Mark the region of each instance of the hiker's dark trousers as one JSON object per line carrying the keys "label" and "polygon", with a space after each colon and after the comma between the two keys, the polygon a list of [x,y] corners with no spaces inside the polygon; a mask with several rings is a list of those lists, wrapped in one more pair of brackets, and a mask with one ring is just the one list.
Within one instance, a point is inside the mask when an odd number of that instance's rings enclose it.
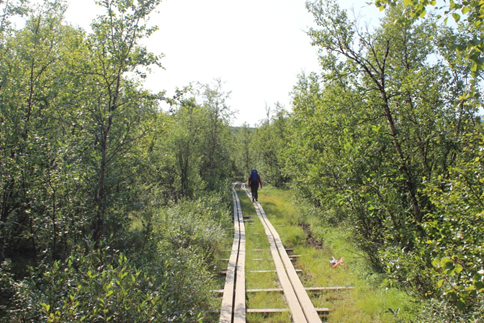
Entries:
{"label": "hiker's dark trousers", "polygon": [[255,181],[251,181],[251,187],[252,199],[257,201],[258,199],[258,193],[259,183]]}

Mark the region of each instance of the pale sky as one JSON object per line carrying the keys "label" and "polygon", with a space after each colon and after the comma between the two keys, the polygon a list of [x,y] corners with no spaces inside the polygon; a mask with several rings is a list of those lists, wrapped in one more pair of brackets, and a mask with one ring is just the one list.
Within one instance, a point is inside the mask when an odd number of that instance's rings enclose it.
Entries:
{"label": "pale sky", "polygon": [[[154,69],[144,85],[154,91],[167,90],[170,97],[176,87],[182,88],[192,82],[209,83],[218,78],[225,82],[223,91],[232,92],[228,104],[236,113],[233,125],[240,125],[246,122],[253,127],[266,116],[265,110],[266,104],[273,107],[277,101],[290,110],[290,93],[297,80],[297,75],[305,72],[318,71],[317,49],[311,46],[309,37],[304,33],[314,24],[312,15],[307,12],[304,0],[163,0],[158,9],[158,13],[152,15],[150,23],[158,25],[159,29],[147,42],[148,49],[156,54],[163,53],[162,63],[165,69]],[[93,17],[102,12],[93,0],[68,0],[69,7],[66,13],[66,20],[85,29],[89,29],[89,25]],[[366,20],[376,20],[380,13],[376,7],[366,5],[366,0],[339,0],[340,6],[345,9],[354,8],[355,12],[364,14]]]}

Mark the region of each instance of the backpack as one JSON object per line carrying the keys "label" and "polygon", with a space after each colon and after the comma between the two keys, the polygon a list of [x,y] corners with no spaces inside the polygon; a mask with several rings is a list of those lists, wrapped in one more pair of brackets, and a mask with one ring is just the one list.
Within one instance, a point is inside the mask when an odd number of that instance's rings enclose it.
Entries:
{"label": "backpack", "polygon": [[259,180],[259,178],[257,170],[253,169],[250,176],[250,181],[253,182],[258,182]]}

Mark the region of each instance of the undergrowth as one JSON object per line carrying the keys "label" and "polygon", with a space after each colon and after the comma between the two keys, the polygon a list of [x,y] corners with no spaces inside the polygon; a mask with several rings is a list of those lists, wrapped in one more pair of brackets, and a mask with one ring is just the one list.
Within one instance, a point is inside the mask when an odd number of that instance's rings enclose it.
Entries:
{"label": "undergrowth", "polygon": [[95,247],[87,238],[84,244],[75,248],[67,258],[51,263],[41,263],[29,269],[25,277],[15,277],[10,264],[7,260],[0,269],[0,291],[2,296],[10,299],[9,306],[2,306],[3,316],[0,321],[8,322],[210,322],[217,319],[217,315],[211,315],[209,310],[220,308],[220,301],[211,290],[223,288],[223,283],[217,274],[225,248],[232,243],[230,229],[232,213],[230,200],[224,194],[215,194],[191,201],[182,201],[169,207],[153,210],[151,219],[137,217],[132,213],[132,225],[122,241],[131,241],[115,247],[108,239]]}

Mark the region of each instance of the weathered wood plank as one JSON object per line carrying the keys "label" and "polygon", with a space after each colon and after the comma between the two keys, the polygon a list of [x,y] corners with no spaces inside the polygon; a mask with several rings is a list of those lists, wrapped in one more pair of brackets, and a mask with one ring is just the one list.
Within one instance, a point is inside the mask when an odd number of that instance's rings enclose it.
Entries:
{"label": "weathered wood plank", "polygon": [[[261,221],[268,237],[272,237],[274,243],[279,257],[273,255],[274,260],[278,257],[283,264],[284,271],[289,279],[290,283],[297,300],[299,308],[303,311],[304,319],[304,322],[302,318],[297,319],[293,317],[293,322],[302,322],[319,323],[321,320],[300,280],[288,255],[288,252],[293,252],[292,248],[284,248],[281,240],[276,230],[267,217],[260,203],[256,202],[255,201],[254,206]],[[291,301],[285,296],[292,313],[294,306],[291,306]],[[286,296],[286,289],[283,285],[284,293]],[[248,190],[245,189],[247,194],[249,194]]]}
{"label": "weathered wood plank", "polygon": [[288,309],[283,308],[277,309],[278,308],[273,308],[271,309],[248,309],[247,312],[250,313],[280,313],[287,312],[290,310]]}
{"label": "weathered wood plank", "polygon": [[[270,245],[270,250],[274,261],[277,274],[281,285],[284,290],[284,295],[291,311],[292,319],[295,322],[307,322],[305,315],[294,290],[291,284],[291,282],[286,272],[286,270],[277,249],[276,242],[270,229],[265,220],[264,222],[259,206],[261,205],[257,202],[253,202],[257,213],[262,223],[267,237]],[[245,190],[248,195],[250,194],[246,188]]]}
{"label": "weathered wood plank", "polygon": [[[326,291],[341,290],[354,289],[354,287],[348,286],[349,287],[343,286],[335,286],[333,287],[305,287],[306,292],[307,291]],[[267,292],[283,292],[283,288],[267,288],[265,289],[248,289],[247,288],[246,293]],[[223,289],[219,289],[217,290],[212,290],[212,292],[217,293],[223,293],[224,291]]]}
{"label": "weathered wood plank", "polygon": [[[220,323],[229,323],[236,322],[235,318],[238,317],[237,322],[245,322],[245,236],[245,228],[239,200],[237,194],[233,188],[234,210],[234,239],[226,273],[226,280],[223,292],[222,306],[220,312]],[[238,288],[239,283],[242,287]]]}
{"label": "weathered wood plank", "polygon": [[[252,273],[264,273],[277,272],[277,270],[252,270],[248,272]],[[302,269],[296,269],[294,270],[298,273],[301,273],[302,271]]]}
{"label": "weathered wood plank", "polygon": [[238,255],[239,251],[240,237],[240,226],[238,214],[238,210],[236,200],[235,191],[233,191],[234,205],[234,238],[230,257],[226,273],[226,279],[224,287],[224,292],[223,296],[219,322],[224,323],[232,323],[233,310],[234,289],[236,274],[236,268]]}
{"label": "weathered wood plank", "polygon": [[246,236],[244,222],[239,198],[235,192],[236,196],[237,207],[239,219],[240,237],[239,252],[237,264],[236,288],[235,292],[234,307],[234,316],[233,323],[246,323],[246,303],[245,280],[245,269],[246,247]]}
{"label": "weathered wood plank", "polygon": [[[288,310],[290,309],[280,308],[274,308],[270,309],[268,308],[266,309],[248,309],[247,312],[250,313],[282,313],[290,311]],[[329,313],[329,309],[327,308],[315,308],[316,312],[321,313]]]}
{"label": "weathered wood plank", "polygon": [[317,291],[334,290],[341,290],[350,289],[354,289],[354,287],[348,286],[349,287],[341,286],[335,286],[333,287],[306,287],[305,289],[308,291]]}
{"label": "weathered wood plank", "polygon": [[329,315],[329,308],[315,308],[315,310],[319,313],[328,313]]}
{"label": "weathered wood plank", "polygon": [[265,213],[263,209],[259,203],[255,203],[256,209],[258,209],[262,218],[261,221],[265,222],[274,238],[277,248],[292,285],[295,293],[306,318],[307,322],[314,323],[312,322],[319,323],[322,321],[321,320],[317,312],[301,282],[287,253],[283,245],[280,237],[275,229],[270,222]]}

